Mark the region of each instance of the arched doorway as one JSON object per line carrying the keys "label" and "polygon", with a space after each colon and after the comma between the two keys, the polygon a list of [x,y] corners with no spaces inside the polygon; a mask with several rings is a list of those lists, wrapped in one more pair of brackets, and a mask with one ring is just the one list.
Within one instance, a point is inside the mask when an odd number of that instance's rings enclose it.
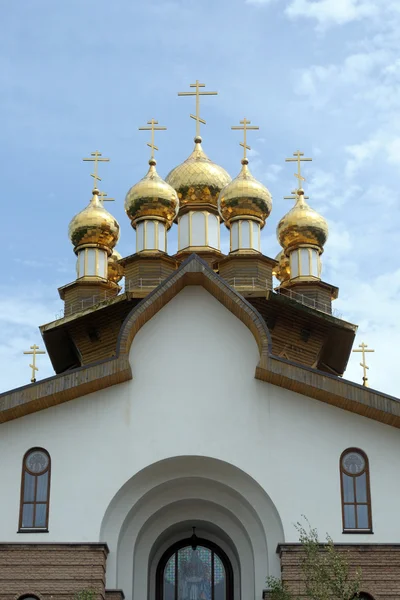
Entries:
{"label": "arched doorway", "polygon": [[196,536],[194,531],[192,536],[174,544],[164,553],[158,564],[156,578],[156,600],[233,600],[233,572],[231,564],[225,552],[213,542]]}

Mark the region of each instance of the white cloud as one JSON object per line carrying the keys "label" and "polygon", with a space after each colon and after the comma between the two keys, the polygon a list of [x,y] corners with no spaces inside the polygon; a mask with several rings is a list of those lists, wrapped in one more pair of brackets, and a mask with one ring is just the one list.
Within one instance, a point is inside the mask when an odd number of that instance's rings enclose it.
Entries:
{"label": "white cloud", "polygon": [[324,28],[330,25],[341,25],[358,20],[371,17],[377,14],[378,10],[376,3],[369,0],[292,0],[286,10],[286,14],[291,18],[295,18],[302,17],[316,20],[320,28]]}
{"label": "white cloud", "polygon": [[[339,94],[343,94],[342,102],[348,98],[344,90],[349,87],[361,90],[368,89],[371,77],[377,75],[383,69],[390,59],[388,52],[384,50],[374,49],[367,52],[358,52],[347,56],[341,64],[315,65],[300,70],[296,79],[295,90],[297,94],[309,97],[315,106],[323,107]],[[369,99],[373,101],[373,96]]]}

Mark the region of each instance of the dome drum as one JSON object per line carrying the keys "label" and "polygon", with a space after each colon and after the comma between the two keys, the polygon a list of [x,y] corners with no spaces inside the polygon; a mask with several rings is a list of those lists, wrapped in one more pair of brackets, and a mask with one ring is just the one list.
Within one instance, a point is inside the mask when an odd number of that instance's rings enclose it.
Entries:
{"label": "dome drum", "polygon": [[240,219],[238,218],[229,224],[230,231],[230,253],[239,251],[248,253],[261,252],[261,229],[259,220],[249,219]]}
{"label": "dome drum", "polygon": [[167,252],[167,233],[168,225],[164,220],[158,219],[141,219],[136,225],[136,252]]}
{"label": "dome drum", "polygon": [[290,251],[288,256],[289,260],[290,280],[304,279],[310,279],[319,280],[321,276],[321,261],[320,259],[321,249],[315,246],[306,246],[302,245]]}
{"label": "dome drum", "polygon": [[219,251],[220,245],[220,223],[219,216],[207,210],[187,210],[184,214],[179,216],[178,229],[178,252],[188,248],[201,250],[203,248],[210,248]]}
{"label": "dome drum", "polygon": [[81,248],[77,253],[77,262],[76,266],[77,274],[77,279],[88,278],[92,279],[93,278],[107,280],[108,278],[107,274],[108,254],[107,250],[99,247],[93,246]]}

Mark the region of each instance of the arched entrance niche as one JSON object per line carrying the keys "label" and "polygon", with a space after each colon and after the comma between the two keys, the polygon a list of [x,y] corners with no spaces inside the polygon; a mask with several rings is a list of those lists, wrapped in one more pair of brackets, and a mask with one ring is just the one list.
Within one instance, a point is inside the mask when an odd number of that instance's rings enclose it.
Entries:
{"label": "arched entrance niche", "polygon": [[186,538],[175,543],[166,550],[158,563],[156,573],[156,591],[155,596],[156,600],[233,600],[233,570],[230,560],[221,547],[205,538],[199,538],[194,531],[190,538]]}
{"label": "arched entrance niche", "polygon": [[106,586],[111,589],[123,589],[126,600],[155,600],[155,589],[157,565],[163,554],[171,545],[188,537],[194,525],[198,536],[218,545],[228,555],[234,574],[234,600],[259,598],[265,585],[265,577],[270,574],[280,576],[280,566],[276,551],[277,544],[285,541],[281,520],[275,507],[269,496],[254,479],[230,463],[207,457],[191,456],[183,456],[167,459],[150,465],[132,477],[112,499],[103,519],[100,536],[100,540],[108,544],[110,551],[107,561]]}

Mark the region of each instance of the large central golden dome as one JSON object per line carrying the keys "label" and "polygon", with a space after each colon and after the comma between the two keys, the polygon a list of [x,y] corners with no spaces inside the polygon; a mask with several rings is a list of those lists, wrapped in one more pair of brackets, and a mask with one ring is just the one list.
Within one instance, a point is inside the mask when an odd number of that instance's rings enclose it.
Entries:
{"label": "large central golden dome", "polygon": [[165,180],[170,185],[177,191],[181,210],[184,206],[191,206],[196,207],[209,205],[217,209],[219,192],[231,181],[230,175],[220,166],[211,161],[204,152],[201,145],[202,140],[200,136],[195,136],[195,147],[192,153],[184,162],[173,169],[167,176]]}

